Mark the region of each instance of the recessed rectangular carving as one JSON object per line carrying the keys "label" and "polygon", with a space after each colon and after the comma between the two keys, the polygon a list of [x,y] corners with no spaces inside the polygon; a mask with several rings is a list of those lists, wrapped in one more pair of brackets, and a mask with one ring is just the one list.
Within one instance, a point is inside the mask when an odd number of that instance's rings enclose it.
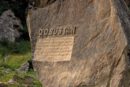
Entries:
{"label": "recessed rectangular carving", "polygon": [[58,28],[53,28],[52,30],[50,29],[44,29],[40,30],[39,34],[39,38],[36,44],[36,48],[34,54],[35,59],[33,60],[42,61],[47,61],[51,62],[62,61],[68,61],[72,58],[71,57],[74,41],[74,36],[76,32],[76,27],[69,27],[63,28],[65,27],[60,27]]}

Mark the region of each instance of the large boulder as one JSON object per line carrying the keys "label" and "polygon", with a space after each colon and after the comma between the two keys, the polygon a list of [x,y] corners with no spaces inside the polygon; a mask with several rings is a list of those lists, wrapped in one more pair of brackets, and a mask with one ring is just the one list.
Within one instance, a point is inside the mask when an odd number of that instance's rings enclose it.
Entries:
{"label": "large boulder", "polygon": [[126,3],[129,7],[130,5],[130,0],[125,0]]}
{"label": "large boulder", "polygon": [[4,40],[8,41],[13,42],[18,38],[20,37],[20,33],[19,30],[22,29],[22,25],[21,22],[14,14],[11,10],[8,10],[4,12],[3,13],[0,17],[0,41]]}
{"label": "large boulder", "polygon": [[[128,67],[129,63],[128,51],[130,46],[130,22],[128,18],[128,10],[125,4],[124,0],[55,0],[51,3],[41,2],[45,0],[36,0],[37,5],[35,5],[35,9],[30,9],[28,13],[28,19],[27,17],[29,32],[31,38],[33,57],[33,63],[34,67],[38,73],[39,78],[42,83],[44,87],[130,87],[130,72]],[[47,0],[48,2],[51,0]]]}

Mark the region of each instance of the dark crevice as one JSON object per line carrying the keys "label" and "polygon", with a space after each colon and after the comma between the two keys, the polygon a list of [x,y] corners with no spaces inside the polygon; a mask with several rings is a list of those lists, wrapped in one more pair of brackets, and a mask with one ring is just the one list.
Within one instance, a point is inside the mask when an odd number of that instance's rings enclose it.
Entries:
{"label": "dark crevice", "polygon": [[57,0],[29,0],[29,9],[31,9],[42,8],[47,6],[55,2]]}
{"label": "dark crevice", "polygon": [[[128,51],[127,55],[129,59],[130,62],[130,49],[128,49]],[[130,65],[130,64],[129,63],[129,65]]]}

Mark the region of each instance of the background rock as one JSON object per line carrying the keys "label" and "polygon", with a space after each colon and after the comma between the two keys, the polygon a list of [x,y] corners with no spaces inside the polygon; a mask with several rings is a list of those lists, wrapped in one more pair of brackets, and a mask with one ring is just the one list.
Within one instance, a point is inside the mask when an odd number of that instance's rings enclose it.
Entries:
{"label": "background rock", "polygon": [[125,0],[126,3],[129,7],[130,5],[130,0]]}
{"label": "background rock", "polygon": [[24,63],[18,70],[22,72],[23,70],[23,72],[27,72],[29,69],[29,63],[27,62],[28,63]]}
{"label": "background rock", "polygon": [[13,42],[17,39],[15,38],[19,38],[20,37],[20,33],[19,30],[23,28],[22,27],[20,20],[16,17],[15,17],[14,13],[10,10],[8,10],[4,12],[0,17],[0,40],[5,40]]}

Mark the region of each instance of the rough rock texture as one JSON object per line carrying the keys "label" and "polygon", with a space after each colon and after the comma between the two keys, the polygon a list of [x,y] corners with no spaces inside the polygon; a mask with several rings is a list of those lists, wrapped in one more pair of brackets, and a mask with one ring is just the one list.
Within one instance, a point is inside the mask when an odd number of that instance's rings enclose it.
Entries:
{"label": "rough rock texture", "polygon": [[[74,41],[71,59],[70,61],[62,61],[56,62],[42,61],[34,60],[34,66],[38,73],[40,81],[41,81],[44,87],[130,87],[130,72],[128,68],[128,64],[129,64],[127,53],[128,53],[130,37],[130,23],[128,19],[128,10],[123,0],[56,0],[52,3],[50,4],[44,3],[42,7],[40,3],[37,9],[33,9],[29,10],[28,14],[28,18],[27,20],[32,44],[33,52],[34,54],[36,49],[36,45],[38,42],[39,34],[39,30],[42,26],[43,29],[50,28],[52,28],[56,26],[65,26],[69,25],[73,26],[77,26],[77,29],[76,34],[74,37]],[[43,0],[37,0],[37,2],[41,1],[45,1]]]}
{"label": "rough rock texture", "polygon": [[0,40],[7,40],[12,42],[16,41],[14,40],[20,36],[19,28],[20,29],[22,29],[22,27],[21,23],[19,19],[15,17],[14,13],[10,10],[8,10],[4,12],[3,13],[0,17]]}
{"label": "rough rock texture", "polygon": [[130,5],[130,0],[125,0],[126,3],[129,7]]}
{"label": "rough rock texture", "polygon": [[29,63],[27,62],[23,64],[18,70],[22,72],[23,70],[23,72],[27,72],[29,69]]}

